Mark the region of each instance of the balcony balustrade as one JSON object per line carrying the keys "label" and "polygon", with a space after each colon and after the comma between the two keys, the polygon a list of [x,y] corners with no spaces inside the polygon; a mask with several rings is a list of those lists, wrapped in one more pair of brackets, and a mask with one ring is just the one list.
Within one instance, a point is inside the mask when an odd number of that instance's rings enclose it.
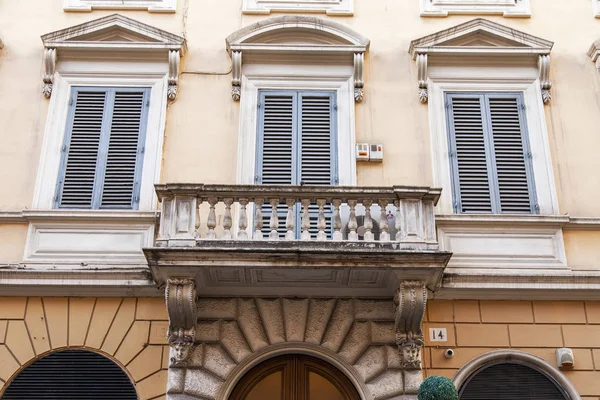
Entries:
{"label": "balcony balustrade", "polygon": [[156,192],[162,205],[160,228],[155,247],[198,247],[210,241],[245,241],[246,246],[254,242],[264,245],[271,242],[292,241],[299,244],[329,241],[361,243],[366,246],[378,242],[399,250],[438,250],[435,231],[434,208],[440,194],[440,189],[402,186],[381,187],[300,186],[179,184],[156,185]]}

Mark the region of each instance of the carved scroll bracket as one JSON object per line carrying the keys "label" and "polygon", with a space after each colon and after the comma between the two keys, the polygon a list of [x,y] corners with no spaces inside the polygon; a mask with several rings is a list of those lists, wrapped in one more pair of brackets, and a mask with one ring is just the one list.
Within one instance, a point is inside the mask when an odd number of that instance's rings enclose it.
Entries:
{"label": "carved scroll bracket", "polygon": [[242,62],[242,51],[232,51],[231,55],[232,59],[232,97],[234,101],[240,100],[241,94],[241,84]]}
{"label": "carved scroll bracket", "polygon": [[178,79],[180,60],[181,55],[179,50],[170,50],[168,60],[169,64],[168,81],[168,85],[167,96],[169,100],[173,100],[176,98],[178,86]]}
{"label": "carved scroll bracket", "polygon": [[540,55],[538,59],[539,77],[541,89],[542,99],[544,104],[548,104],[551,99],[551,95],[550,91],[552,84],[549,77],[550,65],[550,55]]}
{"label": "carved scroll bracket", "polygon": [[364,60],[364,52],[360,52],[358,53],[354,53],[354,97],[356,102],[361,102],[364,97],[364,80],[363,76]]}
{"label": "carved scroll bracket", "polygon": [[419,99],[421,103],[427,103],[428,101],[427,67],[428,61],[428,54],[416,54],[416,62],[418,74],[418,91]]}
{"label": "carved scroll bracket", "polygon": [[56,64],[56,48],[45,48],[44,53],[44,63],[43,84],[42,93],[46,98],[50,98],[52,92],[54,76]]}
{"label": "carved scroll bracket", "polygon": [[419,281],[402,281],[394,299],[396,306],[395,320],[396,340],[401,357],[401,363],[403,368],[408,370],[421,369],[421,349],[424,343],[424,337],[422,327],[422,322],[426,306],[427,298],[427,290],[424,283]]}
{"label": "carved scroll bracket", "polygon": [[169,320],[169,326],[167,336],[168,341],[173,350],[173,357],[171,357],[171,366],[184,366],[194,344],[195,338],[197,299],[195,284],[194,279],[169,279],[166,286],[165,292],[166,302]]}

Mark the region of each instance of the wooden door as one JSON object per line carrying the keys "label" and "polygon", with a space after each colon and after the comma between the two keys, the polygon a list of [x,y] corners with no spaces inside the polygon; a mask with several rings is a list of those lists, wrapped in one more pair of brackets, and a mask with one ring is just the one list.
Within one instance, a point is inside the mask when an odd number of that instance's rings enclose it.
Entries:
{"label": "wooden door", "polygon": [[287,355],[271,359],[257,366],[248,372],[236,386],[229,400],[360,400],[358,394],[351,382],[339,370],[327,363],[316,358],[303,355]]}

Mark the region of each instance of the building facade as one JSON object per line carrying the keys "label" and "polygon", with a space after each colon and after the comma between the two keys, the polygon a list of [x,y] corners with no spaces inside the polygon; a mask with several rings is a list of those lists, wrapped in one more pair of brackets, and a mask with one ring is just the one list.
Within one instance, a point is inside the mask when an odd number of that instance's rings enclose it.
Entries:
{"label": "building facade", "polygon": [[422,379],[436,374],[452,378],[463,398],[600,399],[600,216],[596,121],[600,122],[600,0],[403,0],[228,0],[51,0],[31,2],[0,1],[0,117],[3,142],[0,155],[0,399],[31,399],[51,388],[83,399],[81,392],[109,391],[113,399],[415,399]]}

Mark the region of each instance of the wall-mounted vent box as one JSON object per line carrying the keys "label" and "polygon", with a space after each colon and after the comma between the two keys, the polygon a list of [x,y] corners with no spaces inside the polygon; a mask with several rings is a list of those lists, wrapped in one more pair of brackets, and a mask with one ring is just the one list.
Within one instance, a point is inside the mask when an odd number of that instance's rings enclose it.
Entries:
{"label": "wall-mounted vent box", "polygon": [[383,162],[383,145],[381,144],[357,143],[356,148],[356,160],[360,161]]}

